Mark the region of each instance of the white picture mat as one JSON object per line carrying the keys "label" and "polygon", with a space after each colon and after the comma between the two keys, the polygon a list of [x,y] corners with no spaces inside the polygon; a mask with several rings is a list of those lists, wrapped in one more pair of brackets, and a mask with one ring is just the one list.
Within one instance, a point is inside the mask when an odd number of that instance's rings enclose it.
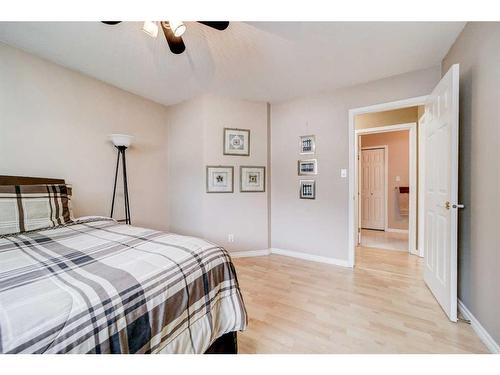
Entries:
{"label": "white picture mat", "polygon": [[[317,173],[317,159],[309,159],[305,160],[299,160],[298,163],[298,174],[301,175],[316,175]],[[312,164],[313,166],[312,170],[310,171],[302,171],[302,169],[305,164]]]}
{"label": "white picture mat", "polygon": [[[316,189],[315,180],[300,180],[299,185],[299,197],[302,199],[315,199],[316,193]],[[303,189],[304,185],[311,185],[312,187],[312,194],[308,195],[303,195]]]}
{"label": "white picture mat", "polygon": [[[241,166],[240,171],[241,175],[240,182],[241,183],[240,190],[248,192],[254,191],[255,192],[261,192],[265,191],[265,167],[251,167]],[[256,181],[254,182],[251,181],[251,176],[256,176]]]}
{"label": "white picture mat", "polygon": [[[224,192],[233,192],[233,167],[217,167],[207,166],[206,176],[207,180],[207,192],[211,193]],[[218,181],[221,177],[223,179]]]}
{"label": "white picture mat", "polygon": [[[224,131],[224,155],[240,155],[247,156],[249,155],[250,139],[250,130],[225,128]],[[241,139],[242,143],[241,144],[241,148],[237,148],[233,147],[233,145],[235,138]]]}
{"label": "white picture mat", "polygon": [[[308,135],[304,136],[300,136],[299,139],[299,153],[302,155],[311,154],[315,154],[316,146],[315,136],[313,135]],[[311,149],[309,150],[304,150],[303,146],[305,140],[310,140],[311,142]]]}

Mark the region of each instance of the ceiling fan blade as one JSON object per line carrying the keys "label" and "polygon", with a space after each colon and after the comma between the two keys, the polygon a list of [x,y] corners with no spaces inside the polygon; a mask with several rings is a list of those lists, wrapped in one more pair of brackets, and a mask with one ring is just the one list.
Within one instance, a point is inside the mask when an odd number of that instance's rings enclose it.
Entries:
{"label": "ceiling fan blade", "polygon": [[184,52],[186,47],[183,41],[182,37],[176,37],[168,25],[168,23],[162,21],[161,24],[162,29],[170,49],[172,53],[176,54],[180,54]]}
{"label": "ceiling fan blade", "polygon": [[215,29],[221,31],[225,30],[229,26],[229,22],[227,21],[197,21],[200,23],[207,26]]}
{"label": "ceiling fan blade", "polygon": [[103,23],[109,25],[115,25],[120,23],[123,21],[100,21]]}

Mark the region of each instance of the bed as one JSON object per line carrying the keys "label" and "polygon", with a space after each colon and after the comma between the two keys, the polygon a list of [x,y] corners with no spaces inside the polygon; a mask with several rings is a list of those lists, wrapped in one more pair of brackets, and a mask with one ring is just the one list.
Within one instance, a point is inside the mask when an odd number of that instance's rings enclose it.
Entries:
{"label": "bed", "polygon": [[[45,229],[34,230],[0,236],[0,353],[237,353],[237,331],[246,330],[247,316],[233,264],[226,250],[205,240],[121,224],[109,218],[101,217],[86,217]],[[64,180],[26,177],[0,176],[0,186],[21,185],[64,184]]]}

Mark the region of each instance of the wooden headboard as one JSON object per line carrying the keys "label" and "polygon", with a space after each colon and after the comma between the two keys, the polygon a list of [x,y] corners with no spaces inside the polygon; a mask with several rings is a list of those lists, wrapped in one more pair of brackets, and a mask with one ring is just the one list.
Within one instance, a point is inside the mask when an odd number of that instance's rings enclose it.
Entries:
{"label": "wooden headboard", "polygon": [[10,176],[0,175],[0,185],[27,185],[50,184],[65,184],[65,180],[63,179],[36,177],[14,176]]}

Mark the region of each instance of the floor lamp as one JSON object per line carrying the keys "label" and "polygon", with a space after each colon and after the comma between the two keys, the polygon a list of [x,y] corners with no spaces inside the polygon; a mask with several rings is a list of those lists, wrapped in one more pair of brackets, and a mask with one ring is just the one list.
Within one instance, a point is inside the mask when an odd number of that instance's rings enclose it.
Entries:
{"label": "floor lamp", "polygon": [[114,207],[116,191],[117,181],[120,159],[122,160],[123,176],[124,191],[125,213],[125,220],[117,220],[122,223],[123,221],[127,224],[131,224],[130,208],[129,203],[128,186],[127,179],[126,162],[125,151],[130,145],[133,137],[129,135],[121,134],[113,134],[109,137],[111,141],[118,151],[117,154],[116,168],[115,173],[113,193],[111,210],[110,217],[113,218]]}

